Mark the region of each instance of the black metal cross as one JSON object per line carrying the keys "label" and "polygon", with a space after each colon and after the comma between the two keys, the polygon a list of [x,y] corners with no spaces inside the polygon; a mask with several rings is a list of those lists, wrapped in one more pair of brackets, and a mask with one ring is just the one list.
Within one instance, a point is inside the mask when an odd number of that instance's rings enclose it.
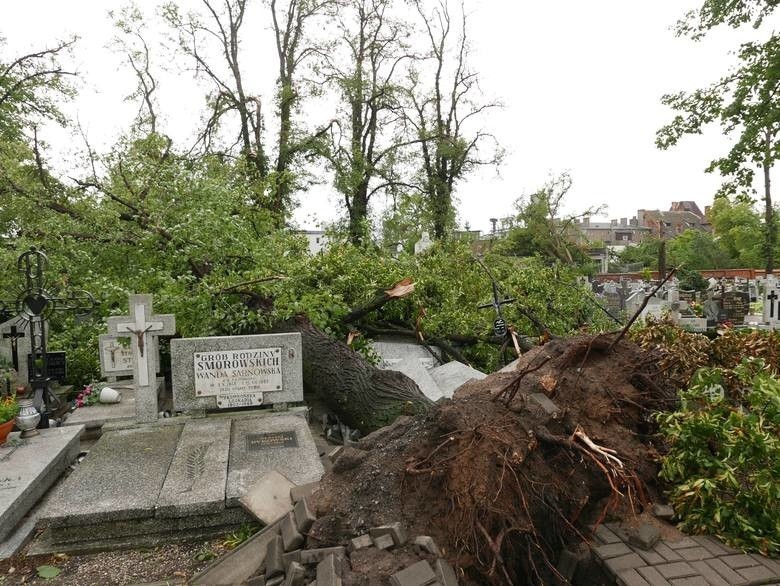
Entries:
{"label": "black metal cross", "polygon": [[770,317],[774,319],[775,302],[778,298],[776,291],[772,290],[771,294],[767,295],[767,299],[770,300]]}
{"label": "black metal cross", "polygon": [[29,382],[33,389],[36,403],[42,405],[46,414],[51,412],[47,390],[48,376],[46,360],[46,348],[45,335],[46,321],[53,312],[73,312],[77,315],[88,315],[98,304],[90,293],[80,290],[75,290],[63,297],[54,296],[46,288],[45,270],[48,265],[48,259],[45,254],[32,246],[30,250],[20,255],[17,262],[17,269],[25,275],[25,286],[13,303],[5,302],[6,305],[14,304],[21,323],[26,324],[29,330],[32,360]]}
{"label": "black metal cross", "polygon": [[481,309],[493,307],[496,315],[494,323],[494,332],[496,336],[503,338],[507,335],[507,326],[501,310],[502,306],[516,301],[516,298],[506,298],[502,299],[499,293],[498,284],[490,271],[478,258],[474,258],[477,262],[485,271],[488,275],[492,283],[493,301],[490,303],[480,305],[477,307]]}
{"label": "black metal cross", "polygon": [[25,333],[17,330],[17,326],[13,325],[10,330],[10,332],[3,333],[3,339],[11,339],[12,361],[14,369],[18,372],[19,370],[18,345],[18,339],[25,337]]}

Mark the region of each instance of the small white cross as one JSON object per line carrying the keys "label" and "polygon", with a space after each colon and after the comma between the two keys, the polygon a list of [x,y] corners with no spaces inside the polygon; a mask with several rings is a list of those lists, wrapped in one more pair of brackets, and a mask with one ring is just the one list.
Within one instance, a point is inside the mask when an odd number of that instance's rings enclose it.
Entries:
{"label": "small white cross", "polygon": [[[175,334],[175,315],[154,315],[152,309],[152,295],[130,295],[129,300],[130,316],[119,316],[109,317],[107,321],[108,333],[113,335],[129,337],[131,341],[131,348],[133,352],[134,374],[137,391],[145,387],[153,386],[156,393],[156,384],[152,386],[151,381],[155,381],[157,368],[153,342],[159,336],[169,336]],[[141,406],[136,396],[137,407]],[[155,398],[155,418],[156,416],[156,396]],[[150,412],[146,417],[152,417]]]}

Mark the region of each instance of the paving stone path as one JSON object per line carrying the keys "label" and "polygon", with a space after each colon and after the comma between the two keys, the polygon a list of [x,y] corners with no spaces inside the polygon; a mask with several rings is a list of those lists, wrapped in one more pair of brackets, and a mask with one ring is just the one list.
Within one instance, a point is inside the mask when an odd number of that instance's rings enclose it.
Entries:
{"label": "paving stone path", "polygon": [[709,536],[685,537],[677,541],[661,540],[648,549],[629,544],[626,533],[615,524],[607,524],[598,527],[595,533],[594,554],[606,573],[615,578],[616,583],[622,586],[746,586],[769,585],[780,586],[780,560],[753,554],[746,554],[736,550]]}

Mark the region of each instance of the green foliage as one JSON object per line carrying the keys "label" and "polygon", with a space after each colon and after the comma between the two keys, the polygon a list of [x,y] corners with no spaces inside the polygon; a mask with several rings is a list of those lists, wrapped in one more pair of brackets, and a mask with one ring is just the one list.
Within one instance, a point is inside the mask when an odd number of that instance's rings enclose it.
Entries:
{"label": "green foliage", "polygon": [[684,290],[706,291],[709,286],[709,282],[702,276],[700,272],[683,267],[676,273],[679,280],[679,287]]}
{"label": "green foliage", "polygon": [[668,262],[676,266],[682,265],[687,268],[698,270],[728,268],[733,267],[735,263],[728,253],[720,244],[719,240],[714,238],[712,234],[699,230],[689,229],[668,242],[667,248]]}
{"label": "green foliage", "polygon": [[15,396],[15,394],[0,396],[0,424],[5,423],[15,418],[18,413],[20,408]]}
{"label": "green foliage", "polygon": [[41,565],[36,568],[37,575],[41,578],[46,579],[52,579],[57,577],[61,573],[60,569],[50,565]]}
{"label": "green foliage", "polygon": [[567,172],[552,178],[537,191],[529,196],[518,199],[516,203],[517,213],[514,226],[510,229],[506,239],[499,247],[504,253],[525,257],[536,256],[550,264],[561,263],[576,264],[584,267],[590,263],[584,243],[577,243],[579,235],[575,226],[575,219],[596,214],[599,209],[589,209],[578,215],[562,215],[563,204],[572,184],[572,180]]}
{"label": "green foliage", "polygon": [[[664,149],[676,145],[683,136],[690,134],[701,134],[703,129],[712,124],[719,124],[724,134],[734,137],[729,152],[710,162],[706,172],[718,172],[724,179],[719,195],[741,195],[753,193],[753,186],[757,168],[762,172],[765,213],[763,227],[763,255],[767,271],[771,272],[774,265],[774,252],[777,245],[777,224],[772,201],[770,177],[771,169],[780,156],[777,142],[780,135],[780,109],[775,95],[780,77],[780,36],[773,32],[765,42],[744,42],[737,52],[738,62],[726,76],[707,87],[688,92],[665,95],[661,101],[677,112],[672,121],[657,132],[656,142],[658,147]],[[756,29],[766,16],[774,10],[776,3],[759,0],[705,0],[701,8],[691,13],[678,24],[678,32],[697,38],[704,36],[710,29],[724,23],[734,27],[752,21]]]}
{"label": "green foliage", "polygon": [[669,498],[681,523],[681,528],[692,533],[714,533],[736,547],[768,553],[780,552],[780,509],[776,506],[780,498],[780,381],[766,370],[762,361],[746,360],[730,374],[721,369],[706,368],[698,372],[687,390],[680,393],[681,406],[678,411],[658,416],[662,431],[671,448],[663,462],[661,477],[674,484]]}
{"label": "green foliage", "polygon": [[255,524],[245,523],[240,526],[240,528],[234,532],[229,534],[223,542],[223,546],[228,549],[234,549],[243,543],[259,531],[261,527]]}

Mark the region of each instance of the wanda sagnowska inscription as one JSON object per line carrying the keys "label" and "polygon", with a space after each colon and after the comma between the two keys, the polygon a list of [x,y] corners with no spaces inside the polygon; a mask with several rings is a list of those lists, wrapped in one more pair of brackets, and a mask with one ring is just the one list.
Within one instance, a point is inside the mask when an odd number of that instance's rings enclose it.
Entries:
{"label": "wanda sagnowska inscription", "polygon": [[243,350],[194,353],[195,392],[197,396],[216,396],[218,408],[243,407],[263,404],[263,393],[283,390],[281,359],[281,348],[258,348]]}
{"label": "wanda sagnowska inscription", "polygon": [[175,410],[197,416],[209,410],[270,405],[277,403],[295,403],[303,400],[301,337],[299,333],[173,339],[171,344],[172,379]]}

